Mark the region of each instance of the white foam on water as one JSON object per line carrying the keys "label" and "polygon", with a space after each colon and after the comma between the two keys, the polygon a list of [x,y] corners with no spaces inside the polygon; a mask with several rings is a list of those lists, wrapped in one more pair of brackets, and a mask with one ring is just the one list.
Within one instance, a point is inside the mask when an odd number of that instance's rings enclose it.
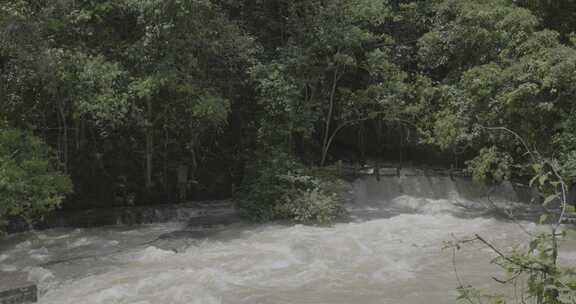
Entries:
{"label": "white foam on water", "polygon": [[[452,251],[443,249],[445,242],[480,234],[503,250],[526,247],[527,235],[515,222],[468,215],[470,210],[485,210],[489,205],[474,200],[474,188],[464,184],[455,184],[448,178],[438,179],[406,177],[403,182],[385,181],[382,186],[374,181],[364,181],[355,185],[356,202],[351,209],[363,211],[359,217],[369,212],[383,217],[351,223],[340,223],[330,227],[270,225],[230,229],[223,236],[198,242],[178,253],[155,244],[141,245],[163,233],[181,229],[182,225],[168,224],[154,225],[119,231],[96,229],[75,234],[77,240],[94,240],[97,234],[99,244],[114,242],[123,252],[63,264],[50,269],[29,267],[30,278],[40,283],[43,295],[39,303],[49,304],[96,303],[167,304],[218,304],[223,303],[246,304],[284,304],[293,303],[370,304],[374,303],[431,304],[455,303],[457,283],[453,272]],[[471,244],[459,250],[456,260],[463,283],[493,288],[491,277],[503,274],[498,267],[490,263],[495,253],[480,244]],[[568,243],[559,259],[568,262],[576,260],[576,242]],[[94,246],[73,246],[74,254],[93,254]],[[524,229],[534,232],[544,229],[536,224],[522,222]],[[30,250],[31,244],[20,247]]]}
{"label": "white foam on water", "polygon": [[22,242],[16,245],[15,248],[17,250],[24,250],[30,248],[32,246],[32,242],[29,240]]}
{"label": "white foam on water", "polygon": [[14,266],[15,265],[0,264],[0,272],[14,272],[18,271],[18,267]]}
{"label": "white foam on water", "polygon": [[[344,303],[445,303],[454,299],[453,290],[456,283],[451,270],[450,254],[442,251],[443,242],[454,237],[463,237],[476,232],[492,236],[496,244],[520,239],[512,224],[484,218],[462,219],[449,214],[435,213],[431,214],[403,214],[395,217],[364,222],[338,224],[330,228],[303,226],[265,226],[246,230],[240,237],[226,241],[207,241],[179,253],[148,246],[123,256],[124,262],[114,270],[65,283],[47,292],[40,303],[73,303],[80,298],[87,304],[100,303]],[[475,270],[472,279],[483,273],[488,281],[494,270],[489,263],[490,255],[474,248],[462,253],[463,268]],[[502,230],[511,232],[502,235]]]}
{"label": "white foam on water", "polygon": [[416,198],[408,195],[401,195],[391,200],[390,205],[397,209],[401,210],[405,212],[414,213],[432,214],[449,213],[457,213],[464,208],[458,205],[457,205],[455,201],[447,199]]}
{"label": "white foam on water", "polygon": [[49,260],[50,258],[50,256],[49,255],[35,254],[31,254],[30,257],[35,260],[39,262],[45,262]]}
{"label": "white foam on water", "polygon": [[28,273],[28,280],[31,282],[36,282],[38,287],[40,295],[44,294],[48,290],[52,289],[56,287],[58,283],[57,283],[55,275],[49,270],[45,268],[39,267],[27,267],[22,270]]}
{"label": "white foam on water", "polygon": [[161,249],[158,248],[153,246],[151,246],[146,248],[137,254],[134,260],[145,263],[146,262],[155,262],[164,260],[169,257],[175,254],[175,252]]}
{"label": "white foam on water", "polygon": [[108,241],[104,244],[107,246],[116,246],[120,244],[120,242],[116,240],[110,240],[112,241]]}
{"label": "white foam on water", "polygon": [[[71,237],[71,234],[66,233],[55,235],[49,235],[42,233],[37,233],[37,232],[33,234],[39,239],[45,241],[54,241],[64,239]],[[81,233],[81,229],[77,229],[73,231],[72,234],[76,234]]]}
{"label": "white foam on water", "polygon": [[70,249],[79,247],[83,246],[87,246],[93,244],[94,241],[86,237],[82,237],[78,239],[70,243],[69,243],[67,247]]}
{"label": "white foam on water", "polygon": [[570,265],[576,265],[576,252],[571,252],[569,253],[561,253],[559,254],[559,258],[560,260],[565,262]]}
{"label": "white foam on water", "polygon": [[42,282],[53,279],[54,277],[53,273],[47,269],[40,267],[34,267],[27,269],[29,275],[28,278],[29,280],[38,282]]}

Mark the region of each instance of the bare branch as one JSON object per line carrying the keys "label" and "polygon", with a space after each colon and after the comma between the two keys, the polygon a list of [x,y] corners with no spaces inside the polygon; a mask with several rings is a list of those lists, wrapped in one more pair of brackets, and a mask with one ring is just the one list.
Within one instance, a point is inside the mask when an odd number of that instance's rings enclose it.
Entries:
{"label": "bare branch", "polygon": [[534,151],[531,150],[526,143],[522,137],[517,133],[505,127],[491,127],[479,126],[483,129],[490,130],[496,130],[505,131],[513,135],[523,146],[526,151],[531,157],[535,162],[537,158],[534,154]]}
{"label": "bare branch", "polygon": [[549,268],[545,265],[540,265],[543,267],[537,267],[515,260],[501,252],[501,251],[485,239],[480,236],[481,235],[475,234],[476,238],[487,246],[494,252],[502,258],[512,264],[522,268],[522,269],[540,272],[547,274],[551,274],[551,272]]}

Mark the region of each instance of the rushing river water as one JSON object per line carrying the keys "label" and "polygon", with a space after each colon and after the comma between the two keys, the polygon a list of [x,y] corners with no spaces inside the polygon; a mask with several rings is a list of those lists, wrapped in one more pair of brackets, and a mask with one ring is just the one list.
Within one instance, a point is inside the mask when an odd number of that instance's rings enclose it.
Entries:
{"label": "rushing river water", "polygon": [[[501,216],[503,208],[511,210],[520,218],[532,218],[530,206],[514,202],[514,193],[505,187],[494,192],[492,201],[483,199],[469,182],[455,182],[447,178],[419,178],[373,180],[369,178],[354,182],[353,201],[349,205],[353,220],[330,227],[272,225],[254,226],[237,224],[205,237],[201,234],[169,233],[185,229],[184,224],[160,224],[135,227],[114,227],[91,229],[60,229],[14,235],[0,242],[0,271],[27,271],[31,279],[39,283],[41,291],[40,303],[126,303],[141,304],[172,303],[244,303],[248,304],[315,303],[395,303],[455,303],[457,282],[454,275],[451,250],[442,250],[445,241],[480,234],[505,250],[525,246],[527,236],[523,229],[530,231],[545,229],[527,221],[513,222]],[[488,262],[495,256],[483,246],[473,245],[460,251],[455,258],[463,282],[490,289],[496,286],[491,277],[501,272]],[[564,248],[561,263],[576,265],[576,241],[568,239],[561,244]],[[156,240],[163,235],[174,236]]]}

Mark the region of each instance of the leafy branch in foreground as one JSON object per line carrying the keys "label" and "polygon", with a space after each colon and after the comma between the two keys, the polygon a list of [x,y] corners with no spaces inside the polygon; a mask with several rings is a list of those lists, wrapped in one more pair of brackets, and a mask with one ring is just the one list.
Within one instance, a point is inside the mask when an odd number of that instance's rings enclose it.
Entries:
{"label": "leafy branch in foreground", "polygon": [[[530,237],[529,247],[525,252],[515,251],[508,253],[500,249],[485,237],[475,234],[473,238],[448,242],[446,248],[453,249],[453,264],[458,282],[459,300],[471,303],[508,303],[505,296],[485,294],[469,285],[465,285],[458,273],[455,258],[456,252],[461,249],[463,245],[471,243],[479,243],[491,250],[497,257],[491,261],[505,270],[507,274],[507,279],[492,278],[497,282],[504,285],[512,286],[516,290],[521,287],[527,290],[526,294],[520,292],[520,298],[515,297],[515,303],[558,304],[576,304],[576,270],[559,264],[559,242],[561,238],[566,236],[567,231],[562,229],[562,224],[568,213],[574,212],[573,207],[568,204],[568,186],[562,174],[560,163],[556,160],[543,157],[538,151],[530,149],[522,137],[512,130],[502,127],[482,128],[488,130],[504,131],[514,136],[522,145],[531,159],[531,168],[535,175],[530,182],[530,187],[535,188],[542,197],[542,204],[545,211],[540,217],[539,224],[549,224],[550,231],[537,234],[527,233]],[[473,161],[471,171],[491,168],[492,158],[484,157]],[[478,174],[474,176],[487,176],[484,174]],[[503,169],[499,166],[495,167],[499,170]],[[501,171],[497,176],[502,177]],[[497,150],[488,150],[493,152]]]}

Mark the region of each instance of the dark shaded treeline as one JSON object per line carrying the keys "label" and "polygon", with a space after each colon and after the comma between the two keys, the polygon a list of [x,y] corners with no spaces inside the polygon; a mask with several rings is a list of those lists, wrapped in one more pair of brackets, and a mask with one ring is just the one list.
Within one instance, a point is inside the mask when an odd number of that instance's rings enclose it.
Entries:
{"label": "dark shaded treeline", "polygon": [[515,130],[534,146],[573,167],[576,144],[574,106],[576,88],[576,52],[574,44],[575,5],[570,1],[455,0],[415,1],[355,0],[312,1],[252,0],[129,0],[101,1],[79,0],[38,1],[16,0],[0,2],[0,119],[6,122],[5,128],[17,129],[37,135],[56,151],[60,170],[70,175],[75,190],[65,201],[66,208],[175,202],[184,200],[228,197],[244,189],[272,159],[292,158],[308,166],[325,166],[340,158],[359,163],[369,159],[465,167],[466,161],[480,155],[476,168],[480,176],[490,177],[493,170],[525,162],[525,157],[508,134],[486,131],[483,127],[502,126]]}

